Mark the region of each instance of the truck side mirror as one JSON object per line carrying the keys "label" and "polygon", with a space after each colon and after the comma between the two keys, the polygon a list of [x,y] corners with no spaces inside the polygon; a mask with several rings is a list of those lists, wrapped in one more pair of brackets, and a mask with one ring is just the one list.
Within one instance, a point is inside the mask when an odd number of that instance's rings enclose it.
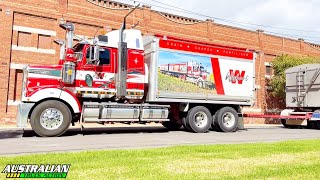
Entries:
{"label": "truck side mirror", "polygon": [[94,47],[93,61],[94,61],[98,62],[99,60],[100,50],[100,46],[96,45]]}

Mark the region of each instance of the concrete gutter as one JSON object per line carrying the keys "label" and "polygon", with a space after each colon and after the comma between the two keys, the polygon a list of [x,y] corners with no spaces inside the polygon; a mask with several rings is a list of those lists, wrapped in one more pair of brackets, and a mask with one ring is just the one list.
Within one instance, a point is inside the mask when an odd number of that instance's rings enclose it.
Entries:
{"label": "concrete gutter", "polygon": [[[151,127],[159,128],[163,128],[162,124],[158,124],[152,123],[147,125],[135,124],[130,125],[120,124],[108,124],[104,125],[98,124],[94,124],[90,123],[92,124],[84,124],[84,131],[92,132],[97,131],[102,131],[106,130],[111,132],[114,130],[121,129],[126,128],[124,129],[131,128],[135,128],[133,129],[142,128],[140,129]],[[29,125],[27,128],[19,128],[12,125],[13,126],[0,127],[0,139],[17,138],[25,137],[36,136]],[[244,126],[245,130],[247,128],[261,129],[266,128],[276,128],[283,125],[275,124],[245,124]],[[77,124],[74,126],[70,126],[69,131],[69,132],[76,131],[80,131],[80,126],[81,125]]]}

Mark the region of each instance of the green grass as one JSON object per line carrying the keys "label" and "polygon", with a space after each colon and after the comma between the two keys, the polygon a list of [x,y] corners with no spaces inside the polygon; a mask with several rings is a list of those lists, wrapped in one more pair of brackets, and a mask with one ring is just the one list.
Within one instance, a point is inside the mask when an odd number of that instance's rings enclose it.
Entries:
{"label": "green grass", "polygon": [[178,78],[160,73],[159,71],[158,74],[158,87],[159,91],[177,92],[180,93],[182,92],[187,93],[193,93],[212,94],[216,94],[216,91],[202,88],[200,88],[195,84],[188,82],[186,82]]}
{"label": "green grass", "polygon": [[[68,176],[69,179],[191,179],[267,179],[320,179],[320,140],[305,140],[301,141],[292,141],[272,143],[239,144],[233,145],[213,145],[191,146],[180,146],[164,148],[132,150],[118,150],[96,151],[69,153],[59,153],[13,156],[0,157],[0,167],[4,168],[6,164],[20,163],[37,164],[44,164],[51,163],[62,164],[60,163],[72,164]],[[0,178],[4,178],[5,174],[0,174]]]}

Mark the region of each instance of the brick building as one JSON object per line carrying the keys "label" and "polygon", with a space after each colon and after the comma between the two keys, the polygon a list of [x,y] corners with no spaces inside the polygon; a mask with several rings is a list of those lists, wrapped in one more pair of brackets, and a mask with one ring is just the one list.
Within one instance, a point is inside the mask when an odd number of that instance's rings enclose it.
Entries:
{"label": "brick building", "polygon": [[[21,67],[25,64],[57,64],[59,57],[59,45],[54,42],[55,39],[65,39],[65,31],[59,27],[59,22],[63,20],[74,23],[76,27],[76,36],[75,41],[84,37],[93,37],[100,29],[110,30],[119,28],[122,22],[124,16],[128,11],[129,5],[113,2],[109,0],[2,0],[0,3],[0,72],[1,76],[0,83],[0,124],[13,122],[16,114],[17,104],[20,98],[22,72]],[[269,62],[278,55],[283,53],[316,56],[320,56],[319,46],[305,42],[301,39],[297,40],[283,37],[266,34],[262,30],[252,31],[218,24],[211,20],[202,21],[185,17],[154,11],[149,7],[144,6],[133,13],[128,19],[128,24],[131,25],[140,22],[136,28],[141,30],[145,34],[162,34],[224,45],[236,46],[255,50],[257,52],[256,69],[256,104],[250,111],[258,113],[262,113],[267,109],[271,110],[274,109],[270,105],[265,86],[266,82],[270,76],[271,70]]]}

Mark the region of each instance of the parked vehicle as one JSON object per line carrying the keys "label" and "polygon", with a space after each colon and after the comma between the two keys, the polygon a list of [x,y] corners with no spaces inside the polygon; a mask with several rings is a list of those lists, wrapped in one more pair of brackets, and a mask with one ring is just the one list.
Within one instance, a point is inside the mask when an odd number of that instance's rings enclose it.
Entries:
{"label": "parked vehicle", "polygon": [[[87,123],[92,122],[109,122],[136,123],[159,122],[171,130],[178,129],[183,125],[187,131],[202,133],[208,131],[211,126],[220,131],[227,132],[236,131],[242,117],[240,106],[249,106],[253,104],[255,70],[254,72],[255,53],[242,48],[223,46],[159,35],[151,36],[142,36],[140,31],[132,29],[125,31],[125,22],[120,30],[110,32],[105,35],[89,40],[85,40],[72,46],[74,28],[73,24],[67,23],[60,25],[67,30],[67,43],[61,43],[61,57],[58,65],[29,65],[24,68],[22,95],[21,102],[18,107],[17,123],[19,127],[25,127],[29,120],[34,131],[41,136],[58,136],[63,134],[73,122]],[[183,65],[187,72],[179,73],[180,69],[176,72],[172,65],[166,70],[163,65],[185,63],[187,59],[192,59],[192,63],[188,62]],[[203,88],[203,85],[199,85],[200,80],[205,83],[209,79],[214,79],[214,88]],[[174,76],[194,79],[198,84],[183,82]]]}
{"label": "parked vehicle", "polygon": [[290,68],[285,71],[286,77],[286,103],[287,109],[283,110],[280,115],[256,114],[245,114],[246,117],[269,118],[273,118],[280,119],[284,127],[290,128],[294,128],[304,126],[312,128],[316,128],[320,129],[320,76],[320,64],[304,64],[294,67]]}

